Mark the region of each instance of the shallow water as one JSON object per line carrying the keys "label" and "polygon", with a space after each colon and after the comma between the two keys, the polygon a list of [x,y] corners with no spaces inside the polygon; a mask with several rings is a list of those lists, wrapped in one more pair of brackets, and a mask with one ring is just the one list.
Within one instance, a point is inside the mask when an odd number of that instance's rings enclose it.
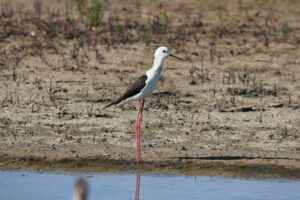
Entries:
{"label": "shallow water", "polygon": [[274,200],[279,199],[300,199],[300,181],[286,180],[261,180],[200,176],[172,176],[147,174],[143,175],[127,174],[79,174],[57,173],[51,173],[47,172],[43,173],[22,171],[0,171],[0,200],[11,200],[22,199],[35,200],[72,199],[72,193],[74,182],[79,175],[87,177],[89,188],[88,200],[98,199],[119,200],[129,199],[152,200],[170,199],[175,200],[212,199],[237,199],[241,200],[256,199],[270,199]]}

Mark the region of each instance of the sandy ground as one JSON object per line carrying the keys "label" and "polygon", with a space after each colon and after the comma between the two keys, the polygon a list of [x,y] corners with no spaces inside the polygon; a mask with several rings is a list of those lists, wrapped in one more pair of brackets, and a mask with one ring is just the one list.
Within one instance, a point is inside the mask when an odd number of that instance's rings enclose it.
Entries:
{"label": "sandy ground", "polygon": [[[135,135],[134,124],[136,112],[135,103],[130,103],[121,108],[101,109],[108,103],[120,95],[135,78],[151,67],[153,51],[161,43],[171,48],[172,53],[187,60],[183,62],[169,58],[165,61],[163,76],[152,97],[146,100],[142,129],[142,156],[145,160],[171,167],[184,163],[185,167],[207,166],[208,161],[212,167],[228,165],[233,166],[259,166],[270,169],[290,170],[291,176],[300,177],[300,43],[300,1],[241,1],[218,2],[191,1],[187,3],[172,1],[160,6],[165,10],[155,11],[159,6],[159,1],[153,1],[140,5],[135,0],[123,5],[116,1],[104,3],[106,10],[103,19],[117,12],[121,20],[125,17],[134,17],[139,21],[149,21],[160,12],[167,12],[170,22],[166,33],[154,35],[149,45],[142,41],[136,41],[129,44],[120,42],[109,46],[100,42],[81,45],[81,39],[66,39],[60,35],[51,38],[28,22],[20,23],[23,15],[33,11],[32,1],[12,1],[11,7],[16,10],[23,4],[23,12],[16,12],[10,30],[3,12],[5,1],[0,1],[2,8],[0,40],[0,148],[1,166],[6,166],[28,158],[30,162],[37,160],[49,163],[67,159],[89,163],[86,159],[102,161],[135,161]],[[50,10],[68,3],[64,1],[54,1],[41,5]],[[14,33],[19,27],[24,27],[23,34]],[[93,34],[94,27],[88,30]],[[102,54],[97,55],[95,48]]]}

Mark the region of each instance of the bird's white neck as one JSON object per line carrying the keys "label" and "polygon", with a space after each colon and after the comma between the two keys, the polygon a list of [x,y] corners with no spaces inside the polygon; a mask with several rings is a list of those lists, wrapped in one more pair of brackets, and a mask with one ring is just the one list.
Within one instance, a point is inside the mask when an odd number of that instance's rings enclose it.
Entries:
{"label": "bird's white neck", "polygon": [[160,75],[162,71],[164,58],[162,57],[155,57],[153,65],[151,69],[150,69],[146,72],[147,76],[151,76],[156,75],[160,76]]}

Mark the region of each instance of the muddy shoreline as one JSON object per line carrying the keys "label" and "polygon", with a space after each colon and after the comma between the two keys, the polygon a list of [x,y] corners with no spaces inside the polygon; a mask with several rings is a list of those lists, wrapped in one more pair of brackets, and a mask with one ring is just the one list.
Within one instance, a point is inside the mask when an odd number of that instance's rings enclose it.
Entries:
{"label": "muddy shoreline", "polygon": [[[214,176],[237,177],[244,178],[267,179],[300,179],[300,168],[293,166],[288,167],[285,165],[277,162],[273,162],[262,158],[206,158],[197,158],[197,162],[195,159],[179,159],[172,161],[149,162],[142,165],[136,165],[134,161],[118,160],[113,160],[101,157],[69,159],[53,160],[49,160],[41,158],[28,157],[18,158],[9,158],[1,155],[0,160],[0,168],[8,170],[26,170],[49,171],[81,172],[90,173],[145,173],[191,175]],[[293,160],[294,162],[299,163],[299,160]]]}

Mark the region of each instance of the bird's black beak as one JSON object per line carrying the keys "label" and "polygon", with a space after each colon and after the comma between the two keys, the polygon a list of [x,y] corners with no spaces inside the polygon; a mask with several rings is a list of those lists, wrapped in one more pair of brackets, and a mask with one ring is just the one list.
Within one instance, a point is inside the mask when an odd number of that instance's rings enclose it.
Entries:
{"label": "bird's black beak", "polygon": [[168,55],[172,57],[173,57],[182,61],[186,61],[178,57],[171,54]]}

